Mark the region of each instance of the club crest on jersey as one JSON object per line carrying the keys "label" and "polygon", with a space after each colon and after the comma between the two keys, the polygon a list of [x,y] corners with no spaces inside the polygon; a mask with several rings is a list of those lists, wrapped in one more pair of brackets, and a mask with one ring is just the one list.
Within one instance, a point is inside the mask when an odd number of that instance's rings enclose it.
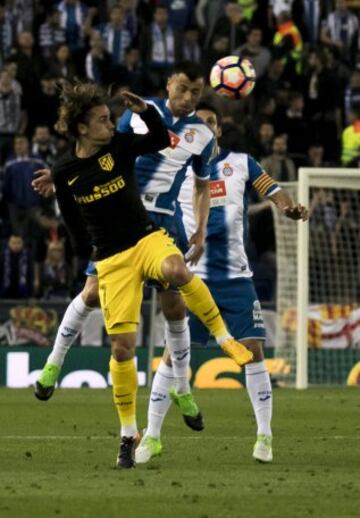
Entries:
{"label": "club crest on jersey", "polygon": [[107,154],[99,158],[98,161],[100,165],[101,168],[106,171],[110,171],[113,169],[114,165],[114,160],[111,154],[109,153],[107,153]]}
{"label": "club crest on jersey", "polygon": [[188,143],[192,143],[194,140],[195,130],[193,129],[191,129],[187,131],[184,136],[186,142]]}
{"label": "club crest on jersey", "polygon": [[173,149],[175,149],[180,141],[181,140],[179,136],[174,133],[170,130],[168,130],[168,134],[170,138],[170,147]]}
{"label": "club crest on jersey", "polygon": [[229,163],[225,163],[222,171],[225,176],[231,176],[233,173],[233,169],[230,165]]}

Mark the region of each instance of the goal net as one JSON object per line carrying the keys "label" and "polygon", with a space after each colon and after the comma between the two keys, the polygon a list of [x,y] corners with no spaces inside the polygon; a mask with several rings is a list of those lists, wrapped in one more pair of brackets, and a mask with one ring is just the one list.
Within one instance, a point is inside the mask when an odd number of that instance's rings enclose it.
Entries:
{"label": "goal net", "polygon": [[277,257],[277,318],[275,356],[283,363],[281,374],[277,376],[280,383],[305,388],[310,384],[358,384],[360,379],[360,363],[356,372],[356,364],[360,359],[360,171],[352,169],[332,169],[300,168],[299,173],[299,182],[283,184],[293,198],[309,208],[310,216],[308,223],[296,222],[286,218],[274,208],[274,215]]}

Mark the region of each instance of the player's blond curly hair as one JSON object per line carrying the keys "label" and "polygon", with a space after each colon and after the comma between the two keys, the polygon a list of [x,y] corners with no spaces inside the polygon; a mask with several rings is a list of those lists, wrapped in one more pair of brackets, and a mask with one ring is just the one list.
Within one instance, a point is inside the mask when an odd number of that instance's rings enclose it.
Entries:
{"label": "player's blond curly hair", "polygon": [[110,99],[106,91],[94,83],[84,83],[79,81],[72,83],[63,80],[58,82],[58,87],[60,90],[61,105],[58,111],[58,120],[54,126],[55,130],[60,134],[77,138],[78,136],[78,131],[77,127],[78,123],[82,122],[86,123],[89,112],[93,107],[108,104]]}

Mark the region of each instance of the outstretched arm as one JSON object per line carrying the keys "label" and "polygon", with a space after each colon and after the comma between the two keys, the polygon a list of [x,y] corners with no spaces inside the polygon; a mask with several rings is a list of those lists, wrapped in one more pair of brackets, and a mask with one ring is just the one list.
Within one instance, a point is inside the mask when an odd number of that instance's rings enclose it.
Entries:
{"label": "outstretched arm", "polygon": [[309,215],[308,211],[305,207],[300,204],[295,202],[290,195],[286,190],[282,188],[282,189],[269,196],[270,198],[280,211],[287,217],[294,220],[299,220],[306,221]]}
{"label": "outstretched arm", "polygon": [[170,138],[166,127],[158,111],[152,106],[146,103],[138,96],[129,92],[123,92],[122,95],[124,97],[127,108],[134,113],[137,113],[145,123],[148,129],[148,133],[142,135],[132,134],[127,134],[130,141],[129,144],[129,149],[135,157],[142,154],[153,153],[162,150],[170,145]]}
{"label": "outstretched arm", "polygon": [[209,181],[200,179],[196,177],[194,179],[193,202],[193,207],[195,219],[197,225],[196,230],[189,240],[189,251],[186,257],[186,261],[192,265],[196,265],[204,251],[204,247],[210,204],[210,198]]}

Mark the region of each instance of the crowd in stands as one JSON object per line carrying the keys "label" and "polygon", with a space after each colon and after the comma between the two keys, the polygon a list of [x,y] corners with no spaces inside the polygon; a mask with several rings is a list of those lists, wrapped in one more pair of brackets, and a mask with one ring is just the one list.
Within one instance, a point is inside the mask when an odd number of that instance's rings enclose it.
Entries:
{"label": "crowd in stands", "polygon": [[[204,94],[223,112],[223,146],[251,153],[277,181],[296,181],[299,166],[357,166],[360,159],[360,39],[359,24],[360,1],[350,0],[101,0],[0,0],[0,298],[41,297],[45,299],[70,298],[81,286],[83,265],[74,258],[54,198],[42,199],[30,187],[35,170],[50,166],[69,144],[53,130],[59,102],[56,86],[57,79],[85,79],[111,86],[117,115],[123,112],[119,92],[126,88],[140,95],[166,95],[166,78],[176,62],[187,59],[200,63],[206,75],[216,60],[232,53],[253,61],[257,75],[256,87],[250,97],[236,101],[223,99],[207,87]],[[270,208],[252,214],[249,251],[254,267],[260,299],[273,301],[275,272],[273,231]]]}

